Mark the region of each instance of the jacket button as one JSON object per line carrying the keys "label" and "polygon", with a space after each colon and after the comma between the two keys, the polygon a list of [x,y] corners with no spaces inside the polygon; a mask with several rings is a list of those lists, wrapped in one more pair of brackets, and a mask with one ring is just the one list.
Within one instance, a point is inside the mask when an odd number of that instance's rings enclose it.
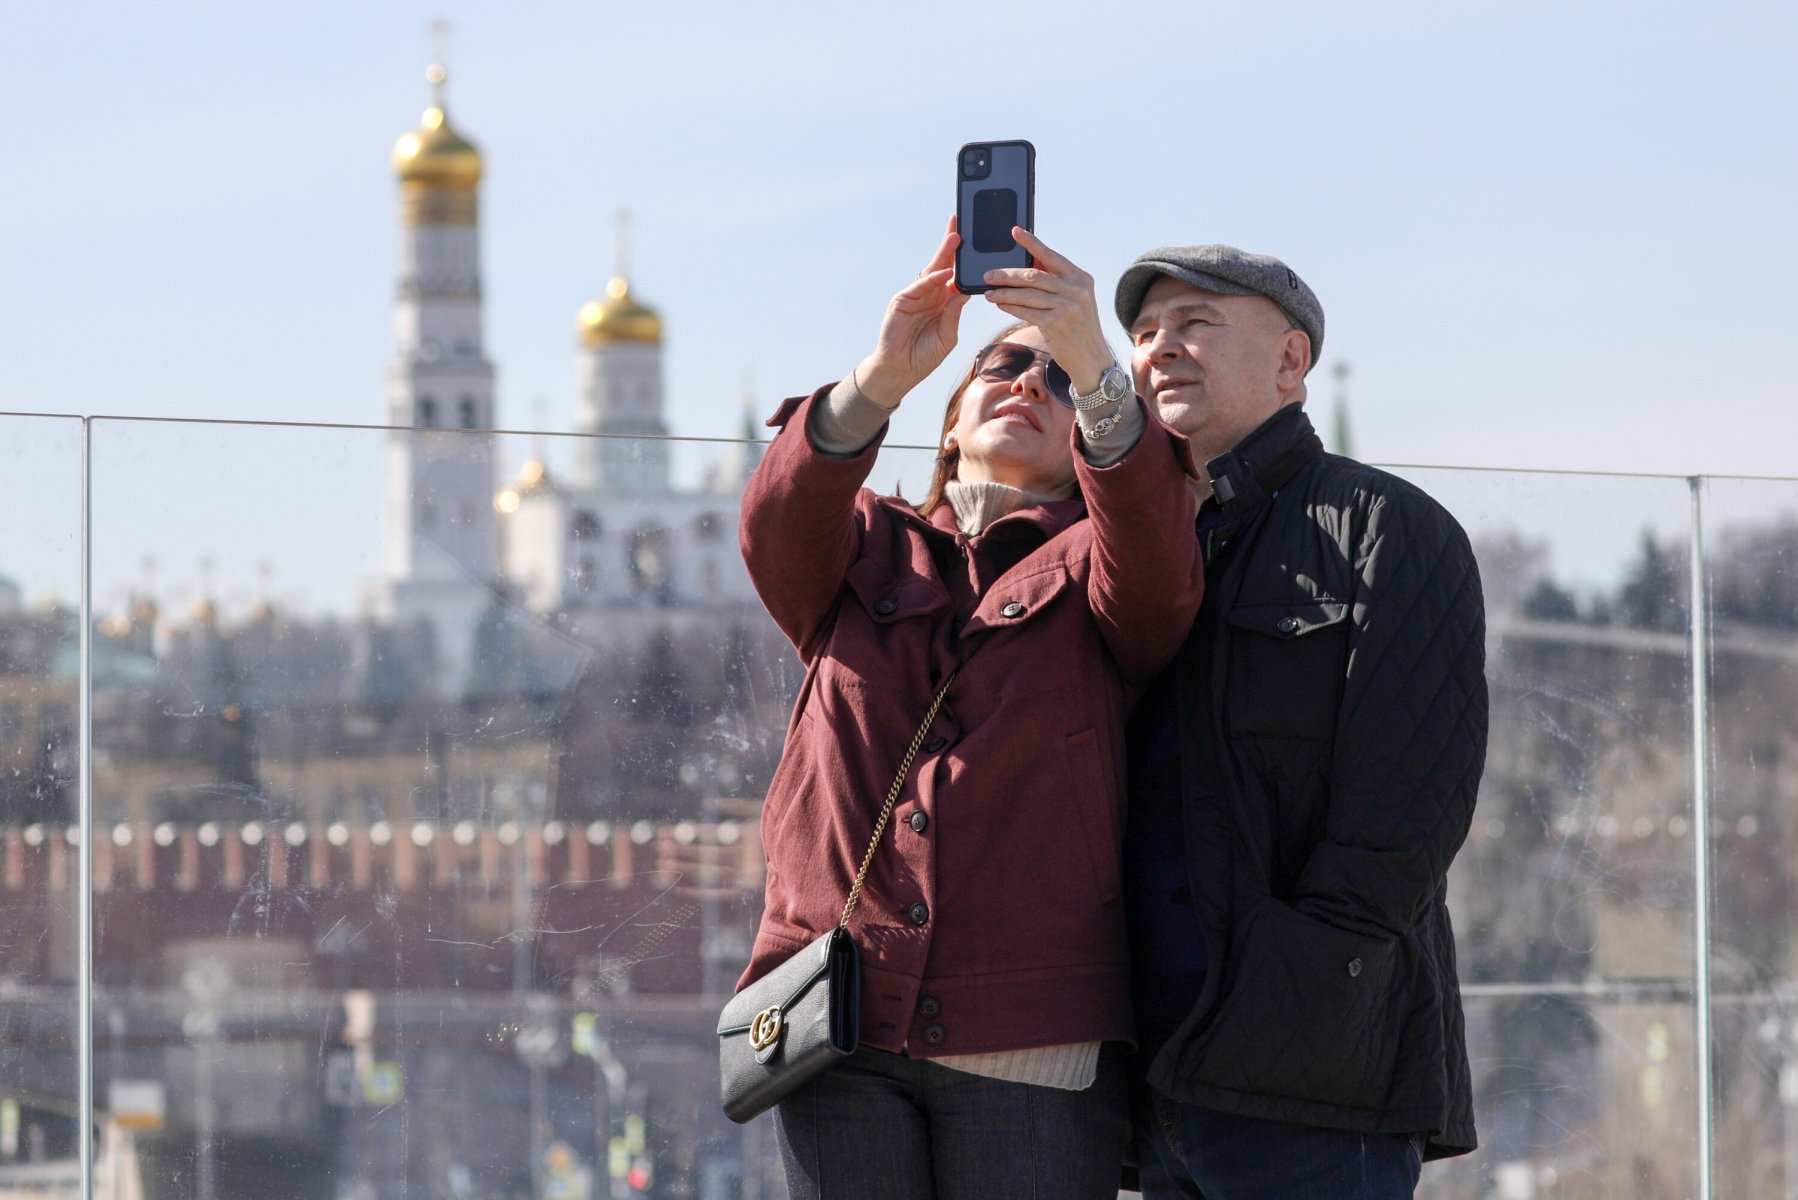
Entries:
{"label": "jacket button", "polygon": [[927,923],[929,916],[929,909],[922,901],[911,906],[908,912],[909,919],[916,925],[921,926]]}
{"label": "jacket button", "polygon": [[1288,616],[1281,619],[1278,623],[1278,629],[1286,633],[1292,633],[1298,630],[1300,622],[1296,617]]}
{"label": "jacket button", "polygon": [[948,738],[941,736],[937,736],[932,738],[923,745],[923,749],[928,753],[935,753],[940,751],[948,745]]}
{"label": "jacket button", "polygon": [[895,601],[889,598],[878,601],[874,607],[877,614],[884,616],[893,614],[897,610],[897,605]]}
{"label": "jacket button", "polygon": [[1022,615],[1025,611],[1025,607],[1021,602],[1013,601],[1005,604],[1000,611],[1001,615],[1007,618],[1015,618]]}
{"label": "jacket button", "polygon": [[915,832],[923,832],[928,825],[929,819],[926,813],[921,809],[912,811],[908,819],[909,827]]}
{"label": "jacket button", "polygon": [[936,997],[926,996],[920,1000],[919,1007],[920,1014],[926,1017],[935,1017],[941,1010],[941,1003]]}
{"label": "jacket button", "polygon": [[933,1045],[941,1044],[946,1038],[946,1029],[942,1026],[935,1023],[926,1027],[924,1034],[926,1042]]}
{"label": "jacket button", "polygon": [[1359,958],[1354,958],[1349,961],[1347,965],[1347,972],[1350,977],[1357,977],[1362,973],[1363,967],[1363,961]]}

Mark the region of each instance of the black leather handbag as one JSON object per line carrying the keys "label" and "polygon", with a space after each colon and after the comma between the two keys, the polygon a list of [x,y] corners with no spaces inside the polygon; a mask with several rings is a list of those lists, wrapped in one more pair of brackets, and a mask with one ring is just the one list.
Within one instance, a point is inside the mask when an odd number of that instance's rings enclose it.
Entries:
{"label": "black leather handbag", "polygon": [[859,1044],[861,969],[859,949],[846,927],[858,903],[871,864],[909,770],[955,676],[953,671],[938,691],[899,768],[836,926],[780,966],[738,993],[723,1009],[719,1020],[721,1097],[725,1115],[742,1124],[766,1111],[791,1092],[855,1052]]}

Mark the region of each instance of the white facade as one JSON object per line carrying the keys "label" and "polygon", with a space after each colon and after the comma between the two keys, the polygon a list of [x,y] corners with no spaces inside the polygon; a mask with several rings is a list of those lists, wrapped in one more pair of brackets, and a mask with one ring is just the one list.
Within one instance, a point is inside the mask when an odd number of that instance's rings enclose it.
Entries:
{"label": "white facade", "polygon": [[517,510],[507,520],[505,571],[533,609],[547,613],[597,608],[682,608],[738,605],[755,601],[736,541],[739,496],[691,492],[630,496],[560,488],[552,485],[521,494]]}
{"label": "white facade", "polygon": [[665,439],[668,432],[663,419],[663,386],[660,342],[617,341],[581,349],[577,362],[576,429],[584,433],[611,435],[581,442],[575,484],[612,495],[661,495],[669,490],[669,457],[665,441],[620,441],[615,438]]}
{"label": "white facade", "polygon": [[475,187],[480,171],[478,152],[451,132],[440,107],[431,108],[420,131],[402,138],[394,158],[402,189],[398,276],[394,308],[395,356],[388,373],[386,424],[395,427],[387,442],[384,585],[379,594],[380,616],[396,625],[431,624],[440,685],[458,691],[466,681],[476,623],[493,598],[499,574],[498,528],[490,500],[496,460],[492,433],[494,423],[494,369],[484,355],[481,276]]}

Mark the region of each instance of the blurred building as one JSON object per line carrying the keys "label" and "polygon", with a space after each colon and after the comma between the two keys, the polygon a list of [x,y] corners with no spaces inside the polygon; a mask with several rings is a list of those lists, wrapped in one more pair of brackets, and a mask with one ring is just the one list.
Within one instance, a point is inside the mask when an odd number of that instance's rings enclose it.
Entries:
{"label": "blurred building", "polygon": [[480,150],[451,124],[445,107],[443,67],[435,64],[428,75],[437,91],[418,128],[400,136],[392,157],[400,191],[400,259],[394,311],[395,359],[389,374],[385,573],[377,611],[395,629],[427,628],[434,658],[427,675],[449,690],[465,690],[479,678],[479,641],[486,613],[516,597],[540,615],[611,609],[672,609],[753,604],[754,596],[736,548],[735,529],[741,491],[759,456],[740,449],[693,490],[674,486],[664,408],[662,317],[636,297],[623,269],[578,315],[576,431],[585,435],[568,478],[558,480],[540,455],[527,463],[517,481],[496,489],[494,366],[484,353],[478,193],[485,166]]}

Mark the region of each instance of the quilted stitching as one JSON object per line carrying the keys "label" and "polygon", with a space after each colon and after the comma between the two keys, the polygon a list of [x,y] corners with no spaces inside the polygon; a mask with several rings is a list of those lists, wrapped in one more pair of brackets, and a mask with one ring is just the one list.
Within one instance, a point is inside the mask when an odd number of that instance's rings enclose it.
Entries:
{"label": "quilted stitching", "polygon": [[[1425,1120],[1455,1148],[1473,1145],[1471,1099],[1447,914],[1441,903],[1443,874],[1465,837],[1484,760],[1488,701],[1484,671],[1485,630],[1477,567],[1454,519],[1410,484],[1343,460],[1322,459],[1288,484],[1239,553],[1321,581],[1350,604],[1353,626],[1330,777],[1310,784],[1327,807],[1323,828],[1281,920],[1244,921],[1259,902],[1254,865],[1240,864],[1212,886],[1231,890],[1212,902],[1239,924],[1228,932],[1220,999],[1154,1067],[1155,1082],[1180,1098],[1269,1118],[1373,1128],[1389,1094],[1425,1101],[1437,1111]],[[1243,759],[1242,745],[1206,743],[1186,749],[1203,791],[1228,794],[1244,779],[1255,802],[1272,802],[1274,784]],[[1237,600],[1228,581],[1213,599],[1222,612]],[[1356,977],[1347,972],[1351,957],[1365,960]],[[1378,950],[1387,954],[1382,967],[1367,971]],[[1195,888],[1207,865],[1195,862]]]}

